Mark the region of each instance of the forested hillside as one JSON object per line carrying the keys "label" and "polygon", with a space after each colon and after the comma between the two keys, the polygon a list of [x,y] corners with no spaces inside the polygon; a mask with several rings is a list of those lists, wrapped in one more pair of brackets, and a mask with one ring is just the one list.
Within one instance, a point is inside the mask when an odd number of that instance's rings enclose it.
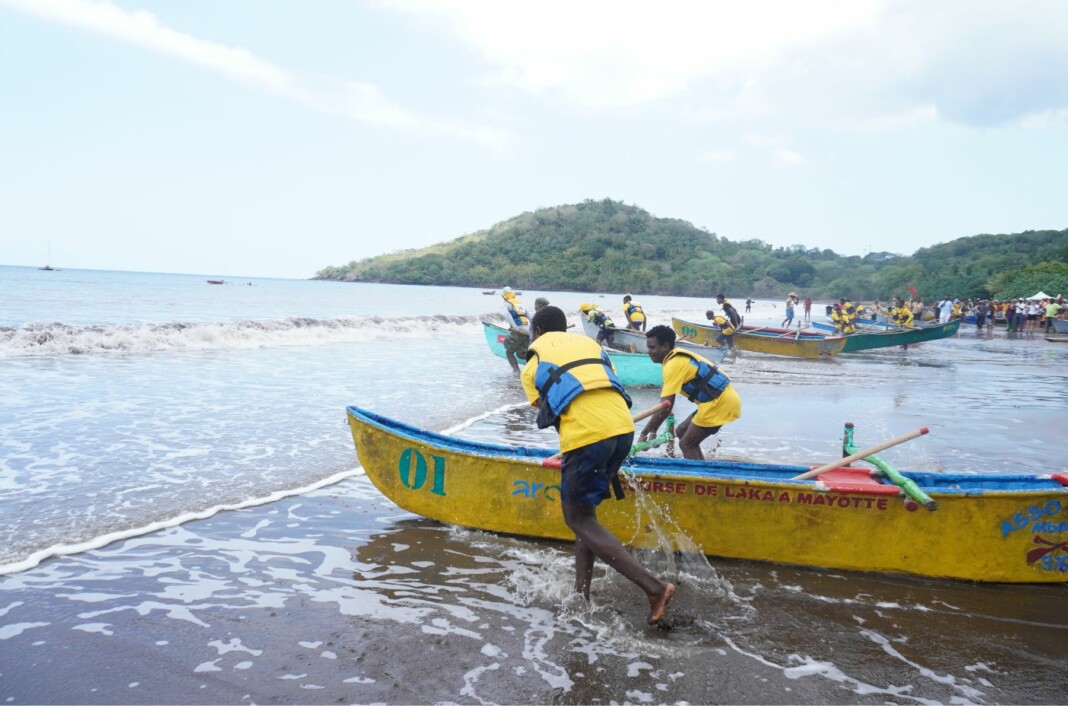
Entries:
{"label": "forested hillside", "polygon": [[910,255],[878,251],[864,256],[841,256],[829,250],[801,246],[774,247],[759,240],[731,241],[681,220],[654,217],[640,208],[606,199],[527,212],[485,230],[431,247],[380,256],[318,271],[316,279],[498,288],[506,284],[522,289],[644,293],[707,296],[723,291],[729,294],[778,297],[792,290],[819,298],[846,296],[864,299],[906,297],[912,284],[922,298],[1027,296],[1042,288],[1050,294],[1068,293],[1068,231],[1030,231],[1008,235],[977,235],[922,249]]}

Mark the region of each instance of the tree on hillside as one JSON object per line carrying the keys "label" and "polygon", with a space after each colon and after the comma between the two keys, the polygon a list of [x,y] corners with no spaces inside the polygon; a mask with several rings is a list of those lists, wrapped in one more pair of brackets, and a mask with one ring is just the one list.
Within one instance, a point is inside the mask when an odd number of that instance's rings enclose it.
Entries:
{"label": "tree on hillside", "polygon": [[448,285],[497,288],[505,281],[516,287],[552,290],[601,291],[709,296],[719,292],[780,298],[789,289],[801,289],[815,297],[883,298],[902,295],[913,284],[926,300],[942,296],[984,296],[1049,275],[1055,283],[1058,270],[1023,270],[1045,263],[1068,264],[1068,231],[1032,231],[1011,235],[979,235],[921,249],[911,257],[883,251],[843,258],[830,250],[802,246],[776,247],[755,239],[734,242],[680,219],[659,218],[635,206],[605,198],[526,212],[486,229],[423,249],[404,251],[321,269],[316,278],[353,281]]}
{"label": "tree on hillside", "polygon": [[1028,297],[1040,291],[1055,296],[1068,292],[1068,263],[1060,262],[1048,262],[1007,271],[996,276],[988,285],[998,299]]}

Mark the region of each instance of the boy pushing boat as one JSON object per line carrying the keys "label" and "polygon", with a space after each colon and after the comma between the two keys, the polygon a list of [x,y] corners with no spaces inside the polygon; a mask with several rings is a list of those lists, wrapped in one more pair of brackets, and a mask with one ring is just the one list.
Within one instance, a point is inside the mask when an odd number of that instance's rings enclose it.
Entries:
{"label": "boy pushing boat", "polygon": [[646,592],[650,608],[648,623],[660,622],[676,588],[674,584],[662,581],[647,571],[596,518],[596,507],[615,490],[617,499],[623,496],[618,477],[619,468],[630,453],[635,427],[629,412],[631,401],[615,372],[610,359],[597,342],[587,337],[566,333],[567,321],[563,310],[550,305],[538,310],[532,322],[532,338],[521,380],[528,399],[539,408],[538,427],[556,426],[560,435],[561,463],[560,499],[565,523],[575,534],[575,590],[589,601],[594,561],[599,558]]}

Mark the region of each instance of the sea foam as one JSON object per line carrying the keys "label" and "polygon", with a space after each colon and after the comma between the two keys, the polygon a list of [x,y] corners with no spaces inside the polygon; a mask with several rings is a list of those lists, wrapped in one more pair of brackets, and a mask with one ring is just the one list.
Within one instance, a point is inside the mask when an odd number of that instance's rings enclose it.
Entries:
{"label": "sea foam", "polygon": [[80,324],[29,322],[12,327],[0,327],[0,358],[125,353],[144,353],[181,350],[242,349],[284,346],[311,346],[328,344],[455,334],[469,335],[481,329],[480,317],[472,315],[429,315],[412,317],[328,318],[290,317],[271,320],[242,320],[202,323],[175,321],[166,323]]}

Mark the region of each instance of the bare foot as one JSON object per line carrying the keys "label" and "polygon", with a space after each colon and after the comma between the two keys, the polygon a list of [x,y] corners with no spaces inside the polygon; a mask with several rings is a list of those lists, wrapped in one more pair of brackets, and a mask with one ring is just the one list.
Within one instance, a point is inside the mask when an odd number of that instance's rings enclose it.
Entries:
{"label": "bare foot", "polygon": [[667,583],[662,593],[655,597],[649,596],[650,612],[647,623],[651,624],[658,623],[664,616],[668,602],[669,602],[676,590],[676,586],[671,583]]}

